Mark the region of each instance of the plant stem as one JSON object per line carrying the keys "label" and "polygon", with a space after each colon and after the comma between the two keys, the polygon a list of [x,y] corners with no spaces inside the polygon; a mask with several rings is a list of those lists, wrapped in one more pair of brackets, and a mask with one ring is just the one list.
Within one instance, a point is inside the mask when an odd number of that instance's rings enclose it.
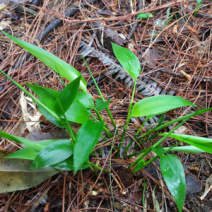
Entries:
{"label": "plant stem", "polygon": [[39,105],[44,109],[53,117],[59,122],[61,121],[59,117],[52,111],[47,107],[40,101],[31,94],[23,87],[18,83],[15,81],[5,73],[1,70],[0,71],[5,77],[6,77],[14,84],[26,94],[31,98]]}
{"label": "plant stem", "polygon": [[154,148],[161,144],[168,136],[181,126],[191,117],[187,117],[185,120],[174,128],[166,135],[157,142],[152,146],[148,149],[140,156],[128,167],[131,168],[144,157]]}
{"label": "plant stem", "polygon": [[105,172],[103,173],[108,174],[108,171],[105,170],[95,164],[90,162],[90,165],[99,170]]}
{"label": "plant stem", "polygon": [[117,154],[121,153],[120,152],[121,147],[126,133],[126,131],[128,127],[130,121],[131,115],[131,113],[133,102],[135,92],[136,84],[136,80],[135,80],[132,94],[129,108],[128,112],[127,121],[123,131],[121,139],[118,147],[118,151]]}
{"label": "plant stem", "polygon": [[[106,123],[104,126],[105,127],[103,127],[106,133],[109,138],[113,137],[113,136],[107,127]],[[100,120],[97,120],[95,116],[94,115],[90,113],[90,114],[95,121],[98,121]],[[105,138],[105,140],[106,140],[106,139]]]}
{"label": "plant stem", "polygon": [[71,138],[72,138],[73,143],[75,143],[76,139],[70,126],[70,124],[67,119],[63,108],[61,103],[59,99],[57,98],[56,102],[57,100],[58,102],[58,103],[63,113],[64,118],[66,122],[67,129]]}
{"label": "plant stem", "polygon": [[151,130],[146,133],[145,133],[136,139],[138,141],[142,138],[143,138],[148,135],[152,133],[153,132],[157,131],[170,125],[183,120],[188,118],[192,118],[190,117],[201,114],[209,111],[212,110],[212,106],[211,108],[203,109],[204,110],[199,110],[195,112],[188,115],[186,115],[177,119],[171,121],[166,123]]}
{"label": "plant stem", "polygon": [[[99,87],[96,82],[94,77],[93,76],[93,75],[83,56],[82,55],[83,61],[84,61],[87,68],[95,85],[97,90],[103,101],[105,101],[105,100],[102,94],[100,89],[99,88]],[[116,130],[116,125],[114,121],[113,117],[110,111],[109,107],[106,108],[106,109],[113,125]]]}
{"label": "plant stem", "polygon": [[[136,134],[134,135],[137,136],[140,131],[141,130],[148,119],[148,117],[147,117],[140,127]],[[123,153],[123,155],[125,155],[132,144],[133,140],[132,139],[126,148]]]}

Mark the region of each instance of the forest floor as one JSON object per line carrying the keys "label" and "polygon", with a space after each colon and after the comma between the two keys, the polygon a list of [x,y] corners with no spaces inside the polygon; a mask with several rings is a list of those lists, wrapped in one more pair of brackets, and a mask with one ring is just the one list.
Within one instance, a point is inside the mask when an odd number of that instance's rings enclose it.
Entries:
{"label": "forest floor", "polygon": [[[112,75],[107,74],[108,69],[112,70],[113,66],[104,61],[108,58],[118,64],[114,57],[111,46],[111,41],[132,50],[141,62],[142,68],[140,79],[145,87],[136,93],[135,101],[153,95],[164,94],[180,96],[196,104],[198,109],[212,107],[212,0],[197,1],[193,0],[189,1],[180,0],[176,1],[110,0],[93,0],[89,1],[79,0],[53,0],[14,1],[2,0],[0,4],[0,28],[9,33],[23,40],[37,45],[54,54],[80,71],[88,83],[88,91],[95,98],[99,98],[97,91],[90,81],[90,76],[80,54],[84,55],[87,62],[95,77],[99,77],[98,82],[105,99],[111,99],[110,108],[117,124],[121,127],[125,125],[132,87],[126,83],[126,76],[122,77],[116,73]],[[160,211],[173,212],[178,210],[164,182],[160,170],[158,161],[135,173],[126,167],[134,160],[126,157],[117,159],[114,155],[111,160],[112,184],[109,176],[99,171],[83,170],[73,176],[73,172],[62,172],[52,177],[35,187],[19,191],[0,194],[0,212],[11,211],[100,211]],[[0,130],[17,136],[21,136],[35,141],[50,138],[64,137],[64,132],[56,128],[42,117],[29,126],[24,118],[23,108],[20,104],[21,91],[17,87],[0,75]],[[63,89],[63,83],[58,75],[38,60],[16,45],[0,32],[0,68],[6,72],[16,81],[25,86],[26,82],[33,82],[46,87],[58,90]],[[186,196],[183,211],[198,212],[212,212],[212,191],[203,197],[207,180],[212,178],[212,155],[205,153],[197,154],[175,153],[184,166],[186,177]],[[212,113],[208,112],[191,118],[177,132],[212,138]],[[0,145],[0,150],[15,151],[21,147],[7,140],[1,140]],[[99,158],[91,157],[92,161],[102,167],[109,168],[108,151],[105,147],[105,157]],[[172,119],[186,113],[182,108],[169,112],[168,117]],[[141,122],[138,118],[134,123],[130,123],[129,138]],[[177,142],[170,139],[164,142],[163,146],[168,146]],[[26,111],[35,112],[28,102]],[[154,121],[145,125],[144,132],[151,125],[155,125]],[[148,142],[132,152],[149,146]],[[106,117],[107,113],[103,110],[102,115]],[[142,17],[136,16],[141,13],[145,13]],[[91,47],[86,50],[85,45]],[[66,85],[67,80],[63,79]]]}

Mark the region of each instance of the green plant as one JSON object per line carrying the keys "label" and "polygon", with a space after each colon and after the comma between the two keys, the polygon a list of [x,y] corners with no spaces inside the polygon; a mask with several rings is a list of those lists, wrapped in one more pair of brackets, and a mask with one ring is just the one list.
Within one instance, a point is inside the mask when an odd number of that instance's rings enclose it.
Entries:
{"label": "green plant", "polygon": [[198,11],[201,4],[203,0],[197,0],[197,7],[194,13],[194,16],[196,16],[197,11]]}
{"label": "green plant", "polygon": [[[89,161],[89,158],[99,140],[100,136],[105,139],[102,132],[105,131],[107,137],[114,139],[116,135],[120,136],[120,144],[117,146],[111,145],[111,151],[117,148],[117,156],[118,156],[131,118],[136,117],[145,116],[146,120],[157,115],[162,115],[168,111],[177,108],[187,106],[195,106],[194,104],[180,97],[165,95],[151,97],[140,100],[134,104],[134,97],[137,79],[140,74],[141,68],[138,58],[129,50],[112,43],[113,50],[115,55],[123,67],[130,75],[134,80],[134,84],[125,127],[121,135],[116,126],[111,113],[108,107],[110,100],[105,100],[97,84],[95,83],[98,91],[102,99],[97,99],[95,105],[91,95],[87,93],[86,85],[85,81],[79,72],[55,56],[38,47],[23,41],[3,32],[5,35],[41,60],[47,65],[72,82],[61,91],[58,91],[33,84],[27,83],[28,87],[40,98],[38,100],[24,88],[1,70],[0,71],[5,76],[19,88],[34,100],[43,116],[58,127],[66,129],[69,133],[71,139],[64,139],[44,140],[36,143],[29,140],[0,131],[0,137],[24,144],[25,147],[5,157],[8,158],[28,159],[33,161],[31,165],[32,169],[49,166],[62,170],[71,170],[75,173],[79,170],[89,168],[102,169]],[[128,168],[134,168],[134,172],[138,171],[158,158],[160,158],[160,168],[167,186],[170,192],[174,198],[179,211],[182,211],[185,195],[185,177],[183,167],[179,159],[173,154],[167,154],[172,150],[177,151],[197,153],[204,152],[212,153],[212,139],[187,135],[175,134],[174,131],[187,121],[190,117],[212,110],[212,108],[203,109],[168,122],[164,123],[162,117],[159,124],[153,129],[139,136],[140,130],[144,126],[144,122],[135,135],[135,139],[140,143],[146,142],[153,137],[160,137],[157,142],[150,147],[134,154],[139,156]],[[191,145],[183,148],[174,146],[164,148],[160,145],[168,136]],[[104,109],[107,109],[110,118],[114,126],[114,132],[110,132],[99,112]],[[165,133],[159,133],[159,130],[178,122],[181,122],[169,132]],[[82,124],[77,134],[72,129],[70,125],[73,122]],[[152,151],[158,155],[147,161],[143,158]],[[86,63],[86,65],[92,77],[92,73]],[[124,152],[126,154],[129,145]],[[94,110],[96,116],[92,115]],[[130,155],[125,156],[130,157]]]}

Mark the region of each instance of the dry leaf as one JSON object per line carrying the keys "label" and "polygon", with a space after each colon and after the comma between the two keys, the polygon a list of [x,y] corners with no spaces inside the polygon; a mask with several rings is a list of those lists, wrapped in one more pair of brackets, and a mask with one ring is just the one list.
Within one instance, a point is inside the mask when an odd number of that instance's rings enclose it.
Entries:
{"label": "dry leaf", "polygon": [[29,169],[30,166],[32,162],[31,160],[11,159],[9,159],[3,158],[12,152],[1,150],[0,151],[0,193],[13,192],[13,191],[24,190],[38,185],[58,172],[56,169],[50,167],[46,167],[37,169]]}

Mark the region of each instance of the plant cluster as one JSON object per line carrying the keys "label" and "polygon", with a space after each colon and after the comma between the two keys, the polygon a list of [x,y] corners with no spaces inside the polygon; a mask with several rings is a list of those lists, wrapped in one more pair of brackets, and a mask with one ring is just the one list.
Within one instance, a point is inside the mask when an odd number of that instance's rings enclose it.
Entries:
{"label": "plant cluster", "polygon": [[[65,128],[69,133],[71,139],[52,139],[35,142],[0,131],[0,137],[24,144],[25,147],[5,157],[12,158],[32,160],[30,168],[34,169],[42,167],[51,167],[61,170],[69,170],[74,171],[74,175],[78,170],[89,168],[93,169],[96,168],[101,170],[101,168],[91,162],[89,158],[99,140],[100,136],[104,140],[120,134],[120,138],[119,145],[113,147],[113,151],[116,151],[116,155],[119,156],[120,152],[131,117],[146,117],[145,121],[135,135],[135,139],[140,143],[145,142],[153,138],[158,138],[158,141],[150,147],[134,154],[139,155],[135,161],[129,166],[135,173],[158,158],[160,159],[160,168],[166,184],[176,203],[179,211],[182,211],[185,197],[186,187],[184,170],[180,161],[174,154],[168,153],[171,151],[179,151],[193,153],[207,152],[212,153],[212,139],[188,135],[178,134],[173,132],[186,122],[189,118],[212,110],[212,108],[202,109],[165,123],[163,122],[164,112],[181,107],[190,106],[194,107],[195,105],[189,101],[177,96],[164,95],[148,97],[139,101],[134,104],[134,97],[137,79],[140,74],[141,68],[138,58],[129,50],[112,43],[113,50],[116,57],[123,67],[134,80],[134,85],[125,126],[121,135],[118,130],[108,106],[111,100],[105,100],[87,65],[88,70],[95,84],[101,98],[94,101],[91,95],[87,92],[86,83],[81,74],[71,66],[50,53],[38,47],[19,39],[4,32],[3,33],[9,38],[25,49],[63,77],[71,81],[62,91],[58,91],[40,86],[36,84],[31,84],[27,83],[27,86],[36,94],[38,98],[35,97],[18,83],[1,70],[0,71],[5,76],[19,88],[23,91],[37,103],[38,109],[44,117],[59,128]],[[141,130],[147,120],[159,114],[161,118],[157,126],[145,133],[140,135]],[[180,146],[162,147],[161,143],[168,137],[173,138],[181,142],[189,144],[188,146]],[[114,131],[111,132],[99,112],[106,109],[114,127]],[[178,123],[170,132],[160,133],[160,130],[175,123]],[[82,125],[76,134],[71,127],[70,123],[78,123]],[[157,155],[151,159],[146,161],[144,157],[152,151]],[[124,155],[128,157],[127,152],[131,144],[131,142],[124,151]]]}

